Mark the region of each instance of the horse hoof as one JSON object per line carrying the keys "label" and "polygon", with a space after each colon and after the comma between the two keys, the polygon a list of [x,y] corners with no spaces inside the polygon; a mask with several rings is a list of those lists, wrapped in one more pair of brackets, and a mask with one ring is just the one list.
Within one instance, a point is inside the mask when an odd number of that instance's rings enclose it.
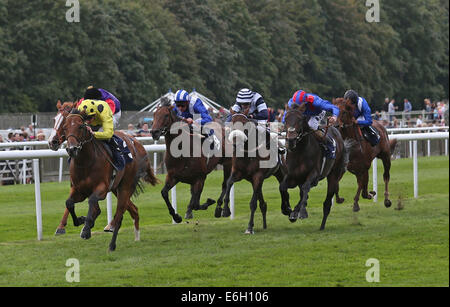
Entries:
{"label": "horse hoof", "polygon": [[231,212],[229,208],[224,208],[222,211],[222,217],[226,218],[231,216]]}
{"label": "horse hoof", "polygon": [[359,212],[360,210],[360,209],[359,205],[354,205],[353,208],[353,212]]}
{"label": "horse hoof", "polygon": [[340,204],[344,203],[345,199],[343,198],[336,198],[336,202],[339,204]]}
{"label": "horse hoof", "polygon": [[91,230],[86,228],[87,227],[84,227],[81,232],[80,237],[83,239],[88,240],[91,236]]}
{"label": "horse hoof", "polygon": [[385,199],[384,204],[386,208],[390,208],[392,206],[392,202],[390,200],[386,200]]}
{"label": "horse hoof", "polygon": [[373,196],[376,196],[378,194],[374,191],[369,191],[369,194]]}
{"label": "horse hoof", "polygon": [[114,232],[114,228],[110,225],[109,224],[104,228],[104,232]]}
{"label": "horse hoof", "polygon": [[301,210],[299,218],[303,220],[303,219],[307,219],[308,218],[308,214],[306,210],[305,208],[305,210]]}
{"label": "horse hoof", "polygon": [[115,251],[116,247],[116,245],[114,244],[110,244],[109,249],[108,247],[108,252],[112,252]]}
{"label": "horse hoof", "polygon": [[178,224],[182,222],[182,217],[180,215],[176,214],[177,215],[173,216],[173,220]]}
{"label": "horse hoof", "polygon": [[294,211],[294,212],[291,213],[289,219],[292,223],[296,222],[298,218],[298,213]]}
{"label": "horse hoof", "polygon": [[55,236],[63,235],[67,233],[66,232],[65,228],[60,229],[58,228],[55,232]]}
{"label": "horse hoof", "polygon": [[222,216],[222,209],[219,205],[218,207],[216,207],[215,211],[215,215],[213,215],[217,218],[221,218]]}
{"label": "horse hoof", "polygon": [[212,199],[208,198],[205,204],[203,204],[200,206],[200,210],[207,210],[209,207],[210,206],[216,203],[216,201]]}
{"label": "horse hoof", "polygon": [[185,214],[185,218],[186,220],[193,219],[193,217],[194,217],[192,212],[188,212]]}
{"label": "horse hoof", "polygon": [[291,212],[292,214],[292,209],[290,208],[282,208],[281,213],[282,211],[282,214],[286,216],[290,216]]}
{"label": "horse hoof", "polygon": [[255,232],[251,229],[247,229],[245,232],[245,234],[248,234],[253,235],[254,233]]}

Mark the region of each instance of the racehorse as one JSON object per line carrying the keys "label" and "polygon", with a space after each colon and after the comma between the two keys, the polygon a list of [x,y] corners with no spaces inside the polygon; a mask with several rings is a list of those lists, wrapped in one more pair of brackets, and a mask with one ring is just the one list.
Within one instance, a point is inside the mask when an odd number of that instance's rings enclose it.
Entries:
{"label": "racehorse", "polygon": [[[306,209],[309,191],[313,187],[317,185],[320,180],[327,178],[327,193],[326,198],[323,204],[323,217],[320,230],[324,230],[326,222],[332,206],[332,199],[339,191],[339,183],[346,170],[349,155],[348,150],[350,146],[349,142],[345,143],[338,129],[332,127],[326,128],[326,133],[330,135],[336,142],[336,158],[332,167],[328,174],[321,174],[323,165],[323,157],[324,155],[318,140],[314,135],[315,131],[310,128],[308,124],[309,117],[303,114],[306,108],[305,104],[299,106],[297,105],[287,111],[285,119],[286,137],[286,144],[288,151],[286,159],[287,168],[288,172],[280,186],[280,191],[284,197],[282,198],[289,202],[288,188],[300,187],[300,201],[290,215],[289,220],[294,223],[298,219],[304,219],[309,217]],[[289,207],[286,203],[283,207]]]}
{"label": "racehorse", "polygon": [[[223,211],[229,210],[228,207],[230,191],[234,183],[244,179],[250,182],[253,188],[253,195],[250,202],[250,207],[251,213],[246,234],[254,234],[254,215],[257,208],[258,200],[263,219],[263,229],[267,228],[266,216],[267,208],[267,204],[264,199],[262,191],[263,182],[268,177],[275,176],[280,184],[287,173],[284,156],[279,156],[276,144],[271,148],[275,148],[275,163],[272,163],[271,167],[261,167],[261,161],[270,162],[270,155],[264,157],[260,153],[260,149],[266,145],[264,141],[258,144],[256,137],[257,130],[256,125],[247,116],[249,109],[242,113],[236,113],[232,115],[231,123],[233,124],[233,128],[228,138],[229,142],[234,144],[234,152],[232,160],[232,172],[227,181],[227,187],[225,195],[225,207]],[[283,205],[288,203],[282,200],[282,214],[289,215],[292,210],[289,208],[284,208]],[[217,205],[215,217],[220,217],[222,214],[222,208]],[[249,138],[254,138],[253,144],[249,143]],[[263,139],[266,139],[264,135]]]}
{"label": "racehorse", "polygon": [[[191,198],[185,216],[186,219],[193,219],[193,210],[205,210],[216,201],[209,198],[205,204],[200,205],[200,199],[201,195],[207,175],[220,164],[223,166],[224,177],[222,185],[222,192],[217,202],[218,204],[222,204],[226,188],[226,182],[231,172],[231,157],[225,157],[225,138],[222,127],[215,129],[216,133],[222,130],[221,140],[221,156],[213,155],[209,158],[202,152],[196,155],[192,154],[195,146],[189,146],[187,155],[176,157],[173,152],[172,144],[181,137],[183,137],[183,130],[173,134],[170,131],[174,124],[183,126],[182,119],[177,116],[169,99],[163,98],[161,104],[156,110],[154,114],[154,120],[151,131],[153,139],[158,140],[161,136],[165,137],[166,150],[164,159],[167,170],[167,174],[164,187],[160,193],[165,201],[169,211],[176,223],[180,223],[182,219],[174,210],[168,196],[168,192],[179,182],[185,183],[191,185]],[[187,133],[187,140],[190,144],[201,143],[200,139],[205,138],[201,134],[191,133]],[[184,124],[184,129],[188,126]]]}
{"label": "racehorse", "polygon": [[[135,208],[132,214],[136,227],[139,217],[136,206],[131,201],[131,196],[139,194],[137,188],[141,186],[141,179],[152,185],[156,185],[158,181],[153,172],[144,147],[135,138],[120,132],[116,132],[126,143],[133,157],[133,161],[126,164],[125,168],[114,174],[114,168],[109,154],[102,143],[87,130],[86,115],[74,108],[66,118],[62,129],[67,140],[67,151],[71,159],[70,168],[71,188],[70,195],[66,202],[66,207],[69,211],[75,224],[80,223],[75,211],[75,204],[83,201],[88,197],[89,209],[80,237],[84,239],[89,239],[96,219],[100,212],[98,201],[106,199],[107,192],[111,191],[117,196],[117,207],[113,222],[114,228],[113,235],[109,247],[110,252],[115,250],[117,237],[123,218],[123,214],[128,207]],[[139,228],[135,228],[135,240],[139,240]]]}
{"label": "racehorse", "polygon": [[[62,143],[66,141],[66,138],[63,129],[65,122],[66,117],[70,114],[76,103],[74,102],[66,102],[62,103],[58,99],[57,106],[58,112],[54,119],[54,126],[48,140],[49,148],[55,151],[59,149]],[[65,228],[69,214],[69,211],[66,207],[63,216],[55,232],[55,235],[62,235],[66,233]],[[139,229],[139,218],[136,207],[131,201],[127,207],[127,208],[134,222],[135,229]],[[85,223],[85,216],[81,216],[74,222],[74,226],[79,226]],[[105,227],[105,231],[109,232],[113,230],[114,226],[112,222]]]}
{"label": "racehorse", "polygon": [[388,209],[392,204],[389,198],[389,191],[388,186],[390,178],[391,154],[394,150],[397,142],[395,139],[389,140],[387,131],[379,121],[373,120],[373,127],[380,133],[380,141],[376,146],[372,146],[368,141],[363,138],[360,128],[353,116],[356,106],[349,101],[342,98],[337,98],[335,104],[340,108],[340,114],[338,118],[339,129],[344,139],[352,139],[356,145],[351,148],[349,162],[347,167],[350,172],[356,176],[358,185],[358,189],[354,198],[353,211],[356,212],[360,211],[359,201],[360,195],[366,199],[372,199],[377,193],[373,191],[368,191],[369,170],[374,159],[377,158],[382,159],[384,170],[383,178],[385,183],[384,204]]}

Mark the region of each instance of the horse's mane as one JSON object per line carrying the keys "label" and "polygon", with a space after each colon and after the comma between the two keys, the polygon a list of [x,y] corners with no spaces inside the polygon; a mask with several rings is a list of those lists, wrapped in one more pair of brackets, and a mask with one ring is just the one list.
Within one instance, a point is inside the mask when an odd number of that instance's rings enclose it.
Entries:
{"label": "horse's mane", "polygon": [[170,99],[166,97],[162,97],[161,99],[160,106],[165,107],[170,107],[172,104]]}
{"label": "horse's mane", "polygon": [[75,108],[73,108],[70,112],[70,114],[74,114],[81,115],[81,116],[83,119],[84,120],[88,119],[89,117],[86,113],[85,111],[81,111]]}

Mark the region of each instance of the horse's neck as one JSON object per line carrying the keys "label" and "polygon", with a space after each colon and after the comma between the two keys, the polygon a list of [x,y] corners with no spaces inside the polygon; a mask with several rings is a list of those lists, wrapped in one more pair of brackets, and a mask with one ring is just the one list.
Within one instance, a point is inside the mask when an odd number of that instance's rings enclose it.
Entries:
{"label": "horse's neck", "polygon": [[93,139],[91,142],[88,142],[84,144],[78,156],[74,160],[75,165],[78,167],[87,167],[95,165],[96,155],[96,151],[93,143],[97,141]]}

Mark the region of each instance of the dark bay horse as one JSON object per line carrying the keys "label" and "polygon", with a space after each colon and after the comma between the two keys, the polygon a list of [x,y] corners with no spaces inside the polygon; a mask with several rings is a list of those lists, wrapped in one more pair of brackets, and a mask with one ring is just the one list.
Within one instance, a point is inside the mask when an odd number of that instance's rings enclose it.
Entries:
{"label": "dark bay horse", "polygon": [[[247,234],[254,234],[254,215],[257,208],[257,204],[258,200],[263,219],[263,229],[267,228],[266,216],[267,208],[267,204],[264,199],[262,191],[263,183],[265,179],[273,175],[281,183],[287,173],[284,157],[278,155],[278,150],[276,141],[274,141],[271,148],[271,152],[266,151],[261,154],[259,149],[263,148],[266,149],[265,136],[262,137],[262,142],[258,142],[256,125],[249,119],[245,113],[235,113],[232,117],[232,129],[228,141],[234,144],[234,148],[232,162],[232,172],[227,181],[227,187],[225,195],[225,206],[223,211],[230,210],[228,209],[230,190],[234,183],[238,182],[244,179],[252,184],[253,191],[253,195],[250,202],[250,207],[251,213],[248,227],[245,232]],[[284,208],[287,202],[282,200],[282,213],[286,215],[290,214],[292,210],[288,207]],[[262,167],[261,162],[267,162],[271,159],[270,154],[275,158],[275,163],[268,163],[267,167]],[[220,217],[222,208],[217,205],[216,212],[216,217]],[[251,142],[250,138],[254,141]]]}
{"label": "dark bay horse", "polygon": [[[320,180],[327,178],[327,193],[326,198],[323,204],[323,217],[320,230],[324,230],[326,222],[332,206],[332,199],[339,191],[339,183],[346,170],[349,155],[348,150],[351,145],[345,143],[339,131],[333,127],[329,127],[326,132],[336,141],[336,158],[332,167],[328,174],[321,174],[321,170],[323,166],[323,152],[318,140],[314,135],[315,131],[310,128],[308,124],[309,117],[303,115],[306,105],[304,104],[288,110],[285,118],[286,138],[286,143],[288,150],[286,162],[288,172],[280,186],[280,192],[284,195],[282,199],[289,201],[288,188],[300,187],[300,200],[289,218],[291,222],[295,222],[298,218],[303,219],[309,217],[306,209],[309,191],[313,187],[317,185]],[[288,204],[283,206],[288,207]]]}
{"label": "dark bay horse", "polygon": [[[119,171],[113,177],[113,168],[111,158],[105,149],[103,144],[88,131],[85,114],[73,109],[66,118],[62,129],[67,140],[67,151],[71,159],[70,168],[71,188],[70,195],[66,202],[66,207],[69,211],[75,225],[80,222],[75,212],[75,204],[83,201],[88,198],[89,207],[84,227],[80,236],[84,239],[89,239],[96,219],[100,212],[98,201],[106,199],[107,192],[111,191],[117,196],[117,207],[113,222],[114,228],[112,239],[109,245],[109,250],[114,251],[116,247],[116,241],[125,210],[130,207],[135,208],[132,216],[136,223],[139,219],[137,209],[131,200],[132,195],[136,195],[142,180],[155,186],[158,181],[153,172],[144,147],[135,139],[123,133],[116,132],[126,143],[133,157],[133,161],[127,164],[123,170]],[[135,239],[139,241],[139,228],[135,229]]]}
{"label": "dark bay horse", "polygon": [[335,104],[340,108],[340,114],[338,118],[339,129],[344,139],[348,139],[353,140],[355,144],[350,151],[349,163],[347,169],[357,177],[358,188],[354,198],[353,211],[356,212],[360,211],[359,201],[360,195],[366,199],[372,199],[376,193],[373,191],[368,191],[369,172],[372,162],[375,158],[382,159],[384,170],[383,178],[385,183],[384,204],[388,209],[392,204],[389,198],[389,191],[388,186],[390,178],[391,154],[395,148],[397,142],[395,139],[389,140],[387,131],[379,121],[373,120],[373,127],[380,133],[380,141],[377,145],[372,147],[370,143],[362,137],[361,131],[353,115],[356,107],[350,101],[343,98],[337,98]]}
{"label": "dark bay horse", "polygon": [[[219,204],[223,203],[226,187],[226,182],[231,172],[231,157],[226,157],[225,152],[226,143],[225,140],[224,129],[218,125],[215,132],[221,142],[221,155],[205,156],[203,150],[198,150],[197,155],[193,152],[202,146],[202,135],[190,132],[188,125],[183,123],[174,111],[169,99],[163,99],[161,106],[157,108],[154,114],[154,120],[151,131],[153,139],[158,140],[161,136],[165,137],[166,150],[164,160],[167,170],[165,184],[161,192],[163,198],[174,221],[179,223],[183,220],[174,210],[168,196],[169,191],[179,182],[185,183],[191,185],[191,198],[186,212],[185,219],[193,219],[193,210],[205,210],[216,201],[209,198],[205,204],[200,205],[200,199],[201,195],[207,175],[215,169],[220,163],[223,167],[223,171],[224,177],[222,185],[222,192],[217,202]],[[185,155],[177,156],[175,152],[181,144],[176,143],[182,138],[189,144]],[[171,134],[171,128],[176,126],[183,128],[183,131],[179,130]],[[219,130],[223,131],[220,136]]]}
{"label": "dark bay horse", "polygon": [[[49,148],[55,151],[57,151],[60,147],[66,140],[66,138],[63,129],[65,122],[66,117],[70,114],[76,103],[72,102],[67,102],[61,103],[61,101],[58,101],[56,106],[58,111],[54,119],[54,126],[48,140]],[[63,216],[56,230],[55,235],[62,235],[66,233],[65,228],[66,227],[69,214],[69,211],[66,207]],[[137,207],[131,202],[127,203],[127,208],[134,222],[135,229],[139,229],[139,220],[137,211]],[[85,220],[85,216],[79,216],[74,226],[79,226],[84,224]],[[112,231],[114,228],[113,221],[105,227],[105,231]]]}

